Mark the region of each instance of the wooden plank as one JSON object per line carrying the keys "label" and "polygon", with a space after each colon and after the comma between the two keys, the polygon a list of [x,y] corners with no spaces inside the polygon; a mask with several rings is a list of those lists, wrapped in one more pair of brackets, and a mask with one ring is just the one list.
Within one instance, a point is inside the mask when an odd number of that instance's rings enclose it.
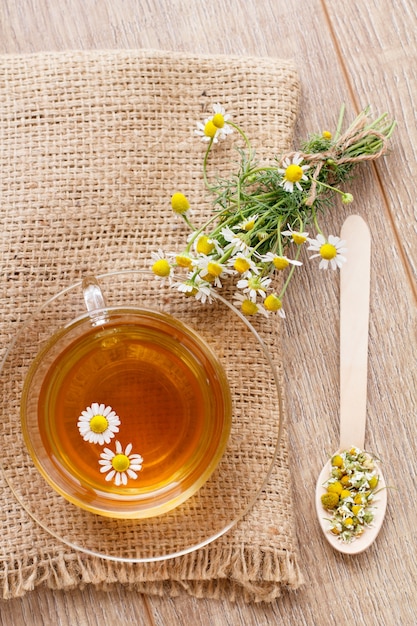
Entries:
{"label": "wooden plank", "polygon": [[111,592],[101,591],[88,587],[82,590],[76,589],[69,591],[51,590],[40,588],[20,598],[0,602],[0,626],[18,626],[24,624],[28,626],[49,626],[53,624],[57,626],[100,626],[111,624],[146,626],[154,624],[149,615],[148,606],[139,595],[120,586],[113,588]]}
{"label": "wooden plank", "polygon": [[393,222],[397,243],[397,249],[410,270],[409,279],[411,289],[416,290],[417,268],[417,216],[415,202],[415,191],[412,181],[416,179],[417,145],[417,130],[415,122],[415,112],[417,108],[417,81],[416,58],[417,36],[417,4],[409,0],[397,0],[387,3],[380,0],[371,0],[364,5],[360,0],[342,0],[337,3],[324,0],[334,38],[341,55],[351,88],[355,95],[355,104],[358,109],[372,103],[374,112],[384,112],[387,108],[398,123],[398,129],[392,140],[393,158],[381,161],[377,166],[378,175],[383,188],[385,201],[381,208]]}
{"label": "wooden plank", "polygon": [[337,232],[345,216],[354,210],[367,218],[373,235],[374,255],[372,275],[367,446],[385,458],[387,479],[402,492],[390,491],[387,519],[375,546],[369,552],[353,559],[336,554],[327,546],[314,517],[314,484],[322,464],[338,443],[338,275],[319,271],[309,264],[292,285],[286,303],[287,321],[281,324],[285,355],[286,393],[289,411],[294,496],[302,567],[307,581],[303,590],[286,594],[271,605],[249,606],[224,600],[199,600],[186,597],[142,599],[140,595],[117,586],[107,593],[91,589],[63,592],[36,590],[24,598],[0,603],[0,624],[49,624],[49,614],[60,624],[80,624],[90,626],[101,623],[178,624],[219,625],[284,623],[289,626],[347,624],[370,626],[413,623],[416,610],[414,587],[416,568],[413,555],[416,538],[413,508],[407,503],[415,500],[415,387],[415,306],[411,292],[412,273],[416,271],[414,199],[416,129],[414,119],[416,6],[412,0],[394,0],[388,5],[380,0],[341,0],[337,3],[317,0],[302,4],[297,0],[214,0],[204,3],[193,0],[76,0],[57,3],[52,0],[4,0],[0,7],[0,52],[27,52],[48,49],[82,48],[149,47],[188,51],[295,58],[298,63],[303,89],[297,135],[301,139],[309,132],[334,127],[341,102],[346,102],[348,118],[357,106],[371,103],[376,111],[389,110],[400,122],[400,133],[393,139],[393,154],[375,169],[366,166],[353,188],[356,204],[348,208],[340,206],[325,221],[328,232]]}

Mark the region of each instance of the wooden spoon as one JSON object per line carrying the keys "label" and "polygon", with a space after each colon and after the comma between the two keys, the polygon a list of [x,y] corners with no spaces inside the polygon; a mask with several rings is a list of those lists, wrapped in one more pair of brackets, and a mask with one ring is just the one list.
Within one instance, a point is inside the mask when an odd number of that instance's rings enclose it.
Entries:
{"label": "wooden spoon", "polygon": [[[336,454],[354,447],[364,450],[367,396],[367,379],[369,311],[371,242],[369,229],[363,218],[357,215],[348,217],[342,227],[341,238],[346,241],[348,250],[348,262],[341,267],[340,290],[340,447]],[[331,474],[331,459],[329,459],[319,476],[316,488],[316,511],[322,529],[326,538],[335,550],[348,554],[357,554],[369,547],[375,539],[381,527],[385,514],[387,499],[387,491],[384,479],[378,466],[379,480],[372,504],[375,518],[370,526],[366,526],[363,534],[348,543],[343,541],[330,531],[329,518],[332,514],[323,508],[321,497],[326,491],[325,484]]]}

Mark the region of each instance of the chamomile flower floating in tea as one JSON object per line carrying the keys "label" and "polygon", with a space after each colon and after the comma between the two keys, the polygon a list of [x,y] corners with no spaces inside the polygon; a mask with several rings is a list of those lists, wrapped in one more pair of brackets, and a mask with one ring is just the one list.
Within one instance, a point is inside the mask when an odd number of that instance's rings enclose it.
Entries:
{"label": "chamomile flower floating in tea", "polygon": [[99,462],[100,466],[100,472],[106,474],[105,481],[114,481],[116,486],[126,486],[129,478],[135,480],[138,478],[138,472],[142,469],[143,457],[139,454],[131,454],[133,445],[129,442],[124,451],[120,441],[115,441],[115,452],[106,447],[101,454]]}
{"label": "chamomile flower floating in tea", "polygon": [[[212,115],[197,124],[196,135],[208,145],[202,160],[202,181],[212,195],[214,211],[202,225],[192,223],[192,203],[179,189],[170,197],[173,214],[180,217],[191,230],[183,249],[167,253],[161,250],[152,254],[152,270],[159,279],[166,280],[174,288],[203,302],[211,302],[213,290],[224,288],[227,279],[235,281],[237,292],[233,298],[245,315],[276,313],[284,318],[282,305],[285,294],[294,273],[307,259],[306,248],[315,252],[310,258],[320,257],[319,269],[339,269],[345,261],[343,243],[338,237],[323,232],[320,221],[336,199],[347,205],[354,201],[353,195],[342,187],[351,180],[353,168],[365,161],[375,160],[385,153],[395,125],[385,114],[372,121],[369,117],[369,108],[364,109],[348,128],[342,132],[344,113],[343,106],[334,134],[327,130],[310,136],[296,151],[281,155],[272,155],[267,163],[259,163],[247,134],[231,117],[221,103],[215,103]],[[216,176],[211,181],[208,172],[208,160],[216,144],[233,134],[243,141],[243,147],[236,146],[239,162],[235,172],[228,177]]]}
{"label": "chamomile flower floating in tea", "polygon": [[92,443],[101,445],[110,443],[111,439],[119,432],[120,418],[110,406],[105,406],[105,404],[94,403],[83,411],[78,419],[78,428],[81,435],[85,441]]}

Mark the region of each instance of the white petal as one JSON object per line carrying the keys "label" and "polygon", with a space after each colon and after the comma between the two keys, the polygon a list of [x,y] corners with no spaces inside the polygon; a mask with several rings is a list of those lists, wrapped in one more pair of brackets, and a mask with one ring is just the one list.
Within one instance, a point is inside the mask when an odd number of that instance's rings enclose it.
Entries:
{"label": "white petal", "polygon": [[129,455],[131,451],[133,446],[132,447],[132,443],[129,443],[126,447],[125,451],[125,455],[128,456],[129,456]]}
{"label": "white petal", "polygon": [[116,486],[120,486],[121,482],[121,476],[119,472],[117,472],[115,478],[115,482]]}
{"label": "white petal", "polygon": [[130,468],[129,467],[126,471],[129,477],[133,479],[137,479],[138,476],[135,471],[134,471]]}
{"label": "white petal", "polygon": [[[116,472],[114,469],[110,471],[105,478],[106,481],[111,481],[116,473]],[[117,481],[117,477],[116,475],[116,479]]]}

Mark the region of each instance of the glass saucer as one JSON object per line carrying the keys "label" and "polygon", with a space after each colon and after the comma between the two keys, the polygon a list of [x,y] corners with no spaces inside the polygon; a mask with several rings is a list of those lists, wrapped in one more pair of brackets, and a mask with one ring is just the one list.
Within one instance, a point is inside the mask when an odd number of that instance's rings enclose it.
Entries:
{"label": "glass saucer", "polygon": [[81,281],[61,291],[40,307],[22,327],[9,347],[1,365],[0,378],[1,416],[0,424],[1,466],[7,482],[15,497],[34,520],[49,533],[72,548],[98,557],[125,562],[151,562],[183,555],[206,545],[232,528],[252,507],[269,478],[278,452],[282,425],[282,406],[280,384],[272,350],[277,345],[274,337],[276,321],[271,318],[261,320],[262,337],[250,322],[224,297],[215,293],[213,302],[204,304],[162,284],[148,271],[125,270],[96,276],[108,306],[139,306],[169,314],[195,331],[212,350],[226,373],[232,401],[232,425],[226,449],[216,469],[196,493],[171,511],[146,519],[115,519],[92,513],[69,502],[52,488],[37,469],[26,447],[20,424],[20,403],[26,376],[35,358],[50,336],[67,325],[83,312],[84,303]]}

